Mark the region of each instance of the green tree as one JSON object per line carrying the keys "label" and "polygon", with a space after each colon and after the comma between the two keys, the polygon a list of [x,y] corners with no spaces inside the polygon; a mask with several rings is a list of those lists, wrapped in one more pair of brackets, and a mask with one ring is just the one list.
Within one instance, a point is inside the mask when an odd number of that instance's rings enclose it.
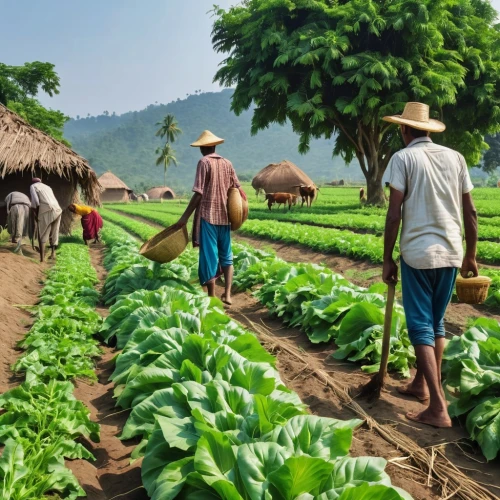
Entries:
{"label": "green tree", "polygon": [[486,172],[490,174],[496,172],[500,165],[500,133],[495,135],[486,137],[485,140],[489,148],[484,155],[482,161],[481,168]]}
{"label": "green tree", "polygon": [[182,132],[178,125],[178,123],[175,118],[173,114],[167,114],[161,122],[157,122],[156,125],[161,127],[157,130],[156,135],[162,138],[166,138],[166,143],[173,143]]}
{"label": "green tree", "polygon": [[171,164],[177,165],[177,160],[175,156],[175,152],[169,143],[167,143],[162,147],[158,147],[155,151],[158,156],[156,160],[156,165],[158,166],[163,164],[164,168],[164,186],[166,186],[166,179],[167,171]]}
{"label": "green tree", "polygon": [[69,118],[58,110],[45,109],[35,97],[42,91],[52,97],[59,92],[60,81],[53,64],[35,61],[30,63],[26,63],[22,66],[9,66],[0,62],[0,104],[4,105],[21,116],[32,125],[59,140],[69,145],[69,142],[63,139],[63,128],[65,123]]}
{"label": "green tree", "polygon": [[238,115],[255,104],[252,122],[252,134],[276,122],[282,124],[289,120],[300,137],[299,152],[307,153],[311,138],[336,138],[333,154],[342,156],[347,163],[356,157],[367,181],[368,203],[384,204],[382,178],[392,154],[402,146],[397,128],[381,121],[384,115],[400,113],[407,101],[421,101],[430,105],[434,116],[447,122],[447,132],[434,138],[460,150],[471,165],[478,164],[485,145],[484,135],[500,131],[499,87],[500,33],[494,26],[497,14],[486,0],[247,0],[241,5],[225,10],[217,9],[213,32],[213,48],[228,55],[213,79],[224,85],[236,87],[231,107]]}
{"label": "green tree", "polygon": [[171,148],[170,143],[173,143],[182,132],[178,125],[178,123],[173,114],[167,114],[161,122],[155,124],[160,126],[155,135],[166,139],[165,146],[156,148],[156,154],[160,154],[156,161],[156,166],[163,164],[164,166],[164,186],[166,186],[166,177],[167,171],[170,165],[173,164],[177,167],[177,161],[175,157],[175,151]]}
{"label": "green tree", "polygon": [[69,118],[59,111],[44,108],[36,99],[31,98],[27,98],[20,102],[15,102],[9,101],[9,108],[27,121],[33,126],[43,131],[49,135],[69,146],[71,145],[63,136],[63,131],[64,125]]}

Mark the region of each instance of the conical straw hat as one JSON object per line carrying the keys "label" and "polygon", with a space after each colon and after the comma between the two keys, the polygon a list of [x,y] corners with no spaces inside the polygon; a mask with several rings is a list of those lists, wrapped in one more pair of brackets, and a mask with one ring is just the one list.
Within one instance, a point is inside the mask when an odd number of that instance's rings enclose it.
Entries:
{"label": "conical straw hat", "polygon": [[430,110],[428,105],[416,102],[411,102],[406,104],[403,114],[383,117],[383,120],[387,122],[406,125],[416,129],[432,132],[443,132],[446,128],[445,124],[437,120],[430,119]]}
{"label": "conical straw hat", "polygon": [[197,141],[191,144],[192,147],[198,147],[207,146],[205,147],[215,146],[224,142],[224,140],[216,136],[211,132],[209,130],[205,130],[200,136]]}

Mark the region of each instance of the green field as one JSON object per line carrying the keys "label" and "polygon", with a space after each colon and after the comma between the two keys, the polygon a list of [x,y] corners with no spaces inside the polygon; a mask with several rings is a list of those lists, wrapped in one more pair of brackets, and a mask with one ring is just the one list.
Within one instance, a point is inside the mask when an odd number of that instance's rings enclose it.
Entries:
{"label": "green field", "polygon": [[[313,343],[335,342],[333,358],[359,363],[363,371],[370,373],[378,371],[385,300],[382,294],[384,287],[377,283],[368,289],[358,287],[328,268],[311,264],[295,264],[281,259],[273,253],[235,244],[235,288],[252,292],[256,298],[287,325],[301,329]],[[461,336],[456,336],[449,344],[444,354],[443,379],[450,403],[449,412],[451,417],[466,416],[466,426],[471,438],[477,441],[487,459],[494,459],[500,448],[499,441],[485,438],[494,426],[493,420],[500,415],[500,399],[494,397],[498,389],[497,368],[488,360],[496,352],[500,329],[496,320],[478,318]],[[346,230],[317,226],[317,220],[298,222],[299,216],[305,221],[314,216],[336,217],[337,206],[331,204],[333,214],[327,215],[325,204],[303,211],[295,210],[296,222],[285,222],[263,217],[261,209],[253,208],[258,202],[253,199],[250,219],[241,231],[265,239],[298,243],[313,250],[333,252],[380,263],[382,244],[379,221],[382,217],[380,208],[371,213],[369,208],[347,209],[344,219]],[[143,241],[158,232],[158,226],[167,226],[177,221],[187,204],[182,200],[165,203],[107,205],[101,214],[115,233],[118,226]],[[407,335],[403,308],[397,304],[395,313],[399,327],[393,334],[389,364],[391,370],[407,378],[415,361],[414,352]],[[195,276],[196,253],[188,249],[169,273],[154,272],[146,286],[156,288],[165,280],[177,279],[180,274]],[[108,320],[111,330],[104,329],[104,336],[118,335],[118,347],[126,347],[131,335],[123,321],[116,324],[112,314]],[[104,297],[112,303],[124,296],[124,289],[117,289],[123,264],[119,263],[117,275],[108,277]],[[494,278],[488,304],[497,308],[500,303],[500,269],[489,268],[482,271]],[[479,252],[483,260],[498,262],[498,242],[480,241]],[[141,397],[142,387],[121,393],[117,403],[124,409],[134,405],[134,398]],[[478,204],[487,203],[493,214],[496,202],[492,197],[494,190],[483,190],[478,193]],[[346,200],[345,207],[352,205],[353,189],[339,189]],[[478,368],[471,369],[467,362],[468,358],[477,358]],[[155,303],[146,292],[140,291],[149,306]],[[126,435],[136,427],[132,412],[132,424],[125,428]],[[164,309],[164,299],[156,293],[159,308]],[[148,444],[145,455],[152,454],[151,460],[157,458]],[[331,188],[326,195],[333,198],[337,190]],[[482,213],[480,221],[491,220]],[[140,445],[137,457],[145,452]],[[117,317],[122,313],[116,304]],[[159,486],[152,481],[148,488]],[[141,262],[132,257],[131,264]],[[500,227],[493,223],[484,227]],[[143,475],[146,487],[149,480]],[[137,270],[130,277],[135,280]],[[171,314],[167,307],[164,314]],[[133,281],[127,287],[133,289]],[[127,299],[122,303],[128,307]],[[137,408],[142,411],[139,401]]]}
{"label": "green field", "polygon": [[[258,197],[254,195],[251,187],[246,184],[245,188],[249,196],[249,221],[240,229],[241,234],[302,245],[316,251],[339,254],[376,263],[381,263],[383,254],[383,236],[386,209],[362,206],[359,202],[359,189],[348,187],[322,187],[316,201],[311,208],[295,206],[291,210],[273,207],[271,211],[266,206],[262,195]],[[491,265],[500,264],[500,190],[493,188],[477,188],[473,193],[479,216],[479,230],[478,261]],[[106,209],[143,218],[166,227],[175,222],[185,209],[188,199],[179,199],[161,203],[153,201],[148,203],[134,204],[107,204]]]}

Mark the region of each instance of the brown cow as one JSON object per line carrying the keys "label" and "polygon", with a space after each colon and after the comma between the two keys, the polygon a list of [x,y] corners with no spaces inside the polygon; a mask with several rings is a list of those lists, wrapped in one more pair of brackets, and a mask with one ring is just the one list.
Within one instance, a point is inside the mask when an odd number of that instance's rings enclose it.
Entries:
{"label": "brown cow", "polygon": [[314,184],[309,185],[302,185],[292,186],[299,188],[299,193],[302,199],[302,203],[301,208],[302,208],[305,202],[307,207],[311,207],[313,201],[314,201],[319,190]]}
{"label": "brown cow", "polygon": [[266,197],[265,199],[268,203],[269,210],[271,210],[272,205],[276,203],[278,204],[278,209],[283,203],[286,212],[286,207],[288,203],[288,209],[290,210],[292,205],[295,205],[296,203],[297,196],[289,193],[266,193]]}

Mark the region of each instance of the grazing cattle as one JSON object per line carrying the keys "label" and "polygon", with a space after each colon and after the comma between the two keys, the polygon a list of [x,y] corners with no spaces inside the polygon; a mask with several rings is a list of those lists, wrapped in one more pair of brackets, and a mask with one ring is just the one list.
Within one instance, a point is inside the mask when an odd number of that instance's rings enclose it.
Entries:
{"label": "grazing cattle", "polygon": [[367,199],[364,188],[360,188],[359,199],[361,204],[365,204],[367,203]]}
{"label": "grazing cattle", "polygon": [[288,203],[288,209],[290,210],[292,205],[295,205],[296,203],[297,196],[289,193],[266,193],[266,197],[265,199],[268,203],[269,211],[274,203],[278,204],[278,209],[283,203],[285,210]]}
{"label": "grazing cattle", "polygon": [[320,190],[313,184],[309,185],[302,185],[292,186],[299,188],[299,193],[302,199],[301,209],[303,206],[305,202],[308,208],[311,206],[316,197],[317,193]]}

